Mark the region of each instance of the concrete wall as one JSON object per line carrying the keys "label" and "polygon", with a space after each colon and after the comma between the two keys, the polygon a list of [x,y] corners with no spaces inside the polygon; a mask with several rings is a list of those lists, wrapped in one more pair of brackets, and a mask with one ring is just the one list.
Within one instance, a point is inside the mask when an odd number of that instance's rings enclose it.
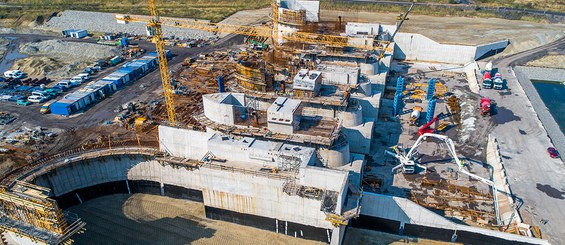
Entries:
{"label": "concrete wall", "polygon": [[476,51],[474,59],[476,60],[481,58],[484,56],[490,56],[495,54],[489,54],[489,52],[493,52],[494,51],[495,53],[499,52],[504,49],[509,45],[509,40],[502,40],[504,41],[500,41],[482,45],[480,45],[476,47]]}
{"label": "concrete wall", "polygon": [[394,54],[394,58],[399,59],[426,61],[430,61],[448,63],[464,64],[473,61],[476,53],[476,47],[472,46],[441,44],[420,34],[410,33],[397,33],[395,40],[396,49]]}
{"label": "concrete wall", "polygon": [[306,12],[306,21],[311,22],[318,22],[319,20],[319,14],[320,8],[319,1],[295,0],[284,0],[285,4],[289,9],[294,10],[305,10]]}
{"label": "concrete wall", "polygon": [[165,184],[184,187],[189,189],[200,190],[202,185],[201,182],[201,169],[188,170],[183,168],[178,168],[168,165],[164,165],[156,161],[143,161],[134,165],[127,173],[127,180],[148,180]]}
{"label": "concrete wall", "polygon": [[35,179],[35,184],[50,188],[55,196],[58,196],[69,192],[75,190],[103,183],[125,180],[128,173],[128,170],[140,162],[146,161],[143,157],[134,157],[130,158],[124,157],[107,157],[92,162],[86,161],[81,164],[72,164],[56,169],[48,175],[45,175]]}
{"label": "concrete wall", "polygon": [[350,146],[350,151],[354,153],[369,154],[370,152],[372,140],[372,134],[374,126],[374,121],[368,121],[364,123],[356,126],[345,127],[344,125],[343,131],[346,136]]}
{"label": "concrete wall", "polygon": [[294,134],[294,130],[295,126],[291,124],[284,124],[280,123],[268,122],[268,129],[272,132],[276,133],[280,133],[290,135]]}
{"label": "concrete wall", "polygon": [[282,191],[284,181],[257,176],[206,169],[202,169],[201,181],[204,200],[205,205],[228,210],[299,223],[324,228],[334,228],[331,224],[325,220],[325,214],[320,210],[321,206],[321,201],[294,196],[290,196]]}
{"label": "concrete wall", "polygon": [[508,40],[501,41],[477,46],[455,45],[449,44],[441,44],[421,34],[409,33],[397,33],[394,41],[395,41],[396,48],[394,54],[394,59],[401,59],[447,63],[462,64],[466,64],[484,56],[490,52],[503,49],[509,44]]}
{"label": "concrete wall", "polygon": [[[332,224],[325,220],[325,215],[321,210],[321,201],[288,195],[282,191],[285,180],[268,178],[251,174],[206,168],[191,170],[164,165],[153,160],[147,160],[142,157],[123,156],[106,158],[72,163],[66,166],[58,168],[54,172],[35,178],[35,184],[53,189],[54,195],[59,196],[83,188],[107,182],[120,181],[131,180],[149,180],[164,184],[177,186],[203,191],[204,205],[237,212],[256,215],[323,228],[333,229]],[[347,177],[347,172],[334,170],[318,171],[313,167],[305,172],[311,175],[303,183],[330,190],[339,191]],[[318,180],[320,178],[328,178],[326,182]]]}
{"label": "concrete wall", "polygon": [[207,141],[215,134],[206,132],[188,131],[184,129],[166,127],[159,127],[159,132],[160,150],[176,156],[194,159],[201,159],[208,150]]}
{"label": "concrete wall", "polygon": [[304,167],[306,168],[301,168],[299,173],[300,179],[300,184],[306,186],[318,188],[324,190],[330,190],[340,192],[343,190],[343,185],[342,181],[347,179],[348,173],[343,171],[311,166]]}
{"label": "concrete wall", "polygon": [[352,67],[333,65],[320,65],[316,68],[322,72],[322,76],[321,83],[325,85],[354,85],[358,84],[359,80],[359,67]]}
{"label": "concrete wall", "polygon": [[227,100],[224,102],[213,99],[209,96],[203,95],[203,101],[204,115],[209,119],[215,122],[222,124],[230,125],[234,125],[235,122],[236,110],[241,110],[244,103],[243,94],[238,94],[241,96],[238,96],[240,99],[230,94],[225,100]]}
{"label": "concrete wall", "polygon": [[379,34],[380,28],[380,24],[376,23],[364,23],[348,22],[345,27],[345,33],[349,35],[354,35],[358,34],[365,35],[375,35]]}
{"label": "concrete wall", "polygon": [[363,192],[363,198],[361,202],[361,215],[364,215],[391,220],[399,221],[401,226],[405,224],[415,224],[424,226],[456,231],[464,231],[504,239],[504,240],[534,244],[549,244],[547,241],[503,232],[465,225],[457,224],[405,198],[391,196],[367,192]]}

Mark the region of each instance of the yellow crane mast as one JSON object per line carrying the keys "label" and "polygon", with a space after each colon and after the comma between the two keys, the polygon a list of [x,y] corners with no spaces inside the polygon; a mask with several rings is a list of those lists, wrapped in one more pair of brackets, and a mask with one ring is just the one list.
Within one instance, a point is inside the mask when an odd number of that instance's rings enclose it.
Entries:
{"label": "yellow crane mast", "polygon": [[157,10],[155,0],[147,0],[149,11],[151,15],[151,18],[148,22],[148,27],[151,35],[156,46],[157,55],[164,94],[168,118],[170,125],[177,125],[177,119],[174,105],[173,92],[167,58],[166,54],[165,45],[163,38],[161,25],[162,26]]}

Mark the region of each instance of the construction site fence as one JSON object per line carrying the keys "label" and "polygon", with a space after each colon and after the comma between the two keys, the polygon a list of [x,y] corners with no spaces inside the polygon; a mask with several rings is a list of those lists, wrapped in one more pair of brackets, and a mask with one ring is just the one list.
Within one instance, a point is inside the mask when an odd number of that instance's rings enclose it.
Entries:
{"label": "construction site fence", "polygon": [[80,156],[85,154],[99,152],[102,150],[114,150],[115,153],[108,152],[108,155],[128,154],[137,153],[145,153],[151,155],[155,155],[159,153],[159,144],[155,141],[144,141],[129,140],[125,141],[118,141],[95,144],[85,145],[53,154],[41,157],[33,161],[29,164],[13,170],[5,175],[0,182],[1,186],[7,186],[12,187],[15,181],[26,177],[45,166],[48,166],[58,162],[63,159],[67,159]]}

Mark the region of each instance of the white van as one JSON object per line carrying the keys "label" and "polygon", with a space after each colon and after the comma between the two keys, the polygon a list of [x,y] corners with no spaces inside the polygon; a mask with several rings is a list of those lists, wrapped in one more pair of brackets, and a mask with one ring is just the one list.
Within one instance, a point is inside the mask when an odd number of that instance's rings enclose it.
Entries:
{"label": "white van", "polygon": [[51,96],[47,93],[43,91],[33,91],[31,95],[33,96],[37,96],[41,97],[45,100],[48,100],[50,97]]}
{"label": "white van", "polygon": [[90,75],[87,73],[83,73],[76,75],[79,76],[83,78],[83,81],[86,81],[90,79]]}
{"label": "white van", "polygon": [[40,103],[44,101],[45,100],[41,97],[36,95],[31,95],[33,96],[30,96],[26,99],[30,102],[36,103]]}
{"label": "white van", "polygon": [[84,81],[83,78],[84,77],[79,76],[75,76],[71,78],[70,81],[75,83],[79,85]]}
{"label": "white van", "polygon": [[69,88],[73,87],[72,82],[69,80],[63,80],[57,83],[57,85],[61,87],[67,89],[71,89]]}

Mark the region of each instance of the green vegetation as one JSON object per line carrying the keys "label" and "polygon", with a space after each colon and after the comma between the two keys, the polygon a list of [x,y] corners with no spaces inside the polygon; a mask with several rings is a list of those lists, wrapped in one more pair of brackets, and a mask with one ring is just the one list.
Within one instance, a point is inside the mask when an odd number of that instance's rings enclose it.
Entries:
{"label": "green vegetation", "polygon": [[[536,16],[523,13],[514,13],[502,12],[498,13],[490,11],[486,11],[478,9],[474,10],[465,10],[454,8],[419,6],[418,6],[412,9],[412,14],[421,15],[425,15],[442,17],[447,16],[472,17],[489,18],[500,18],[518,20],[524,20],[534,22],[543,22],[547,20],[542,16]],[[391,5],[385,5],[369,3],[336,2],[329,0],[321,0],[321,8],[326,9],[350,11],[383,12],[395,12],[399,13],[407,11],[407,6]],[[435,2],[442,2],[440,1],[432,1]]]}
{"label": "green vegetation", "polygon": [[[149,14],[145,0],[129,0],[117,1],[95,0],[0,0],[6,4],[0,5],[0,19],[9,19],[11,24],[15,25],[36,20],[40,22],[52,13],[69,9],[74,10],[97,11],[130,14]],[[208,19],[217,22],[240,10],[261,8],[270,6],[271,0],[158,0],[158,7],[160,14],[164,16]],[[505,14],[478,10],[467,11],[451,8],[418,6],[412,10],[414,14],[438,16],[496,17],[510,19],[520,19],[539,22],[544,21],[544,17],[532,16],[519,13]],[[552,10],[565,12],[565,4],[560,0],[474,0],[480,4],[486,6],[496,6]],[[321,8],[326,9],[353,11],[401,12],[406,11],[406,6],[394,6],[365,3],[349,3],[331,0],[321,0]],[[452,3],[458,0],[418,0],[421,2]]]}
{"label": "green vegetation", "polygon": [[[103,1],[105,0],[7,0],[6,3],[10,5],[0,5],[0,18],[23,19],[30,21],[39,16],[48,16],[55,12],[66,10],[74,10],[95,11],[130,14],[149,14],[145,0]],[[164,16],[179,17],[186,17],[204,19],[208,19],[214,21],[219,21],[238,11],[248,9],[255,9],[269,6],[271,0],[169,0],[165,1],[158,1],[158,9],[160,14]]]}
{"label": "green vegetation", "polygon": [[477,4],[486,6],[495,7],[509,7],[516,8],[535,9],[553,11],[561,12],[565,12],[565,2],[562,0],[474,0]]}

